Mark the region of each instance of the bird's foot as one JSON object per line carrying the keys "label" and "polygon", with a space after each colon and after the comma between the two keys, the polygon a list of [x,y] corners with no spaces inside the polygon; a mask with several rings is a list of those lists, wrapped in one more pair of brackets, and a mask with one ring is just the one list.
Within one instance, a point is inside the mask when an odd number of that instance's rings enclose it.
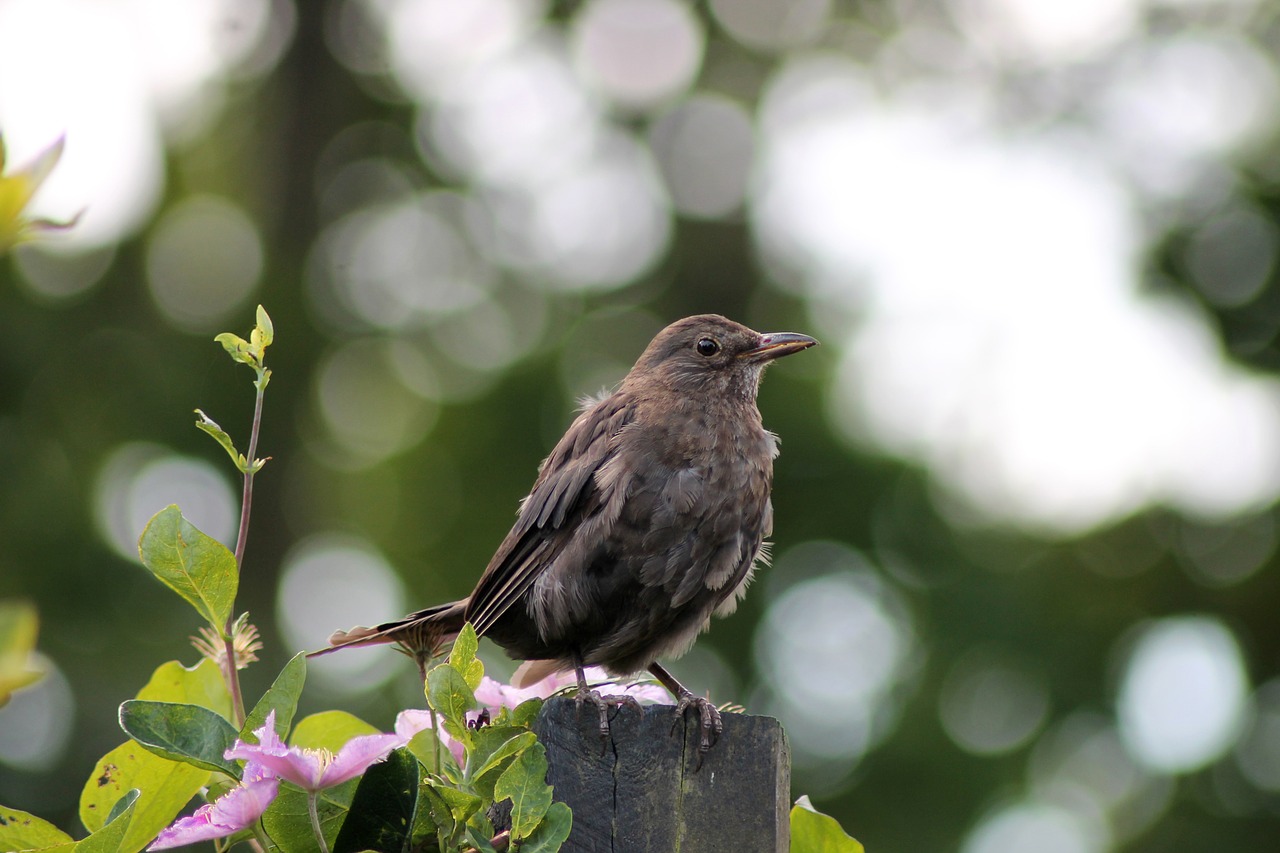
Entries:
{"label": "bird's foot", "polygon": [[719,711],[709,699],[695,695],[686,690],[679,694],[674,713],[676,720],[672,728],[672,734],[682,721],[685,713],[690,708],[696,708],[699,715],[699,724],[700,736],[698,750],[699,758],[697,770],[701,768],[703,757],[718,740],[723,730],[723,725]]}
{"label": "bird's foot", "polygon": [[609,743],[610,730],[608,710],[611,705],[620,708],[624,706],[631,707],[643,714],[643,709],[633,696],[624,694],[618,695],[604,695],[593,689],[579,689],[575,697],[575,701],[579,715],[584,704],[594,705],[598,711],[599,717],[599,732],[602,742],[602,751],[600,755],[604,755]]}

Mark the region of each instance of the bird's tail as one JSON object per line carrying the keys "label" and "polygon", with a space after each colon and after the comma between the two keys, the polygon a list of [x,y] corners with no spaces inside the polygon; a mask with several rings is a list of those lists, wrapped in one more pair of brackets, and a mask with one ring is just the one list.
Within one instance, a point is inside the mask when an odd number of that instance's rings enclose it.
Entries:
{"label": "bird's tail", "polygon": [[357,626],[345,631],[335,631],[328,639],[329,647],[309,654],[309,656],[324,655],[343,648],[393,643],[398,644],[414,655],[428,658],[434,657],[443,646],[455,639],[464,624],[467,599],[434,606],[408,615],[400,619],[371,627]]}

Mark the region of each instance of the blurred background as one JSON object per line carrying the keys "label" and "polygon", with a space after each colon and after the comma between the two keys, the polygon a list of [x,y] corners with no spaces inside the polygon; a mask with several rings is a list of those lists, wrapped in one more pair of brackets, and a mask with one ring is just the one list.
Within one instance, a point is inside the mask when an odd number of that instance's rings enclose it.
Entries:
{"label": "blurred background", "polygon": [[[875,851],[994,853],[1271,849],[1280,830],[1280,580],[1276,502],[1280,489],[1280,86],[1278,5],[1260,0],[709,0],[466,0],[0,0],[0,124],[14,169],[65,134],[66,153],[32,209],[79,225],[0,260],[0,596],[36,602],[45,679],[0,711],[0,801],[75,829],[78,794],[96,758],[123,740],[114,712],[163,660],[194,662],[195,615],[136,564],[136,539],[149,516],[169,503],[230,544],[240,492],[223,452],[192,426],[197,405],[246,445],[253,374],[230,361],[211,336],[248,330],[259,302],[276,322],[255,505],[240,599],[264,634],[263,660],[244,674],[252,698],[297,650],[319,647],[331,629],[376,621],[466,593],[507,529],[540,461],[570,421],[577,397],[615,384],[658,328],[683,315],[715,310],[765,331],[807,331],[824,346],[770,370],[759,405],[784,448],[776,468],[775,560],[740,608],[673,668],[694,688],[783,719],[794,747],[794,784]],[[311,667],[303,711],[340,706],[388,729],[396,709],[422,703],[412,663],[384,648],[334,656]],[[492,674],[512,667],[490,647]]]}

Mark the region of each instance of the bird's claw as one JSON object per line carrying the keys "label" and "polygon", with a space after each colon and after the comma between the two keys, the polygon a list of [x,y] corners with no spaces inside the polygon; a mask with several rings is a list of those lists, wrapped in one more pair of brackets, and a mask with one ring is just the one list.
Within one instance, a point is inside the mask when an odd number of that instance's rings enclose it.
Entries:
{"label": "bird's claw", "polygon": [[700,736],[698,750],[699,758],[697,770],[701,768],[703,757],[718,740],[723,730],[723,725],[719,711],[709,699],[695,695],[686,691],[679,695],[674,714],[676,719],[672,727],[673,734],[683,720],[685,712],[691,707],[697,709],[699,716],[699,726]]}
{"label": "bird's claw", "polygon": [[575,703],[580,715],[583,704],[593,704],[597,708],[599,716],[599,732],[602,742],[601,756],[605,754],[609,743],[610,729],[608,710],[611,705],[621,708],[625,706],[633,708],[643,714],[643,710],[636,698],[628,694],[614,695],[603,695],[594,689],[583,690],[579,689],[575,697]]}

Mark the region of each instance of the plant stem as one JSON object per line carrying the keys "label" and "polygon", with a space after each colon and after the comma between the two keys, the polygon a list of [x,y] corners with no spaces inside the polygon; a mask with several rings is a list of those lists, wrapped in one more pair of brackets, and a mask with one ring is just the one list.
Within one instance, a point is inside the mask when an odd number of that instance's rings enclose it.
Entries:
{"label": "plant stem", "polygon": [[[437,713],[428,701],[428,708],[432,724],[433,737],[433,763],[432,772],[438,776],[440,775],[440,751],[441,747],[440,736],[440,723]],[[427,694],[427,659],[421,651],[414,655],[423,688],[424,698]]]}
{"label": "plant stem", "polygon": [[249,840],[251,845],[255,851],[262,853],[270,848],[270,842],[263,826],[261,819],[254,822],[253,827],[254,839]]}
{"label": "plant stem", "polygon": [[225,659],[223,665],[224,678],[228,686],[231,696],[233,713],[235,717],[237,728],[243,728],[246,720],[246,715],[236,662],[234,644],[232,633],[233,620],[229,619],[223,633],[224,651]]}
{"label": "plant stem", "polygon": [[318,817],[317,804],[317,792],[313,791],[308,791],[308,809],[312,826],[313,832],[316,838],[321,853],[329,853],[329,849],[323,835]]}
{"label": "plant stem", "polygon": [[[241,514],[235,552],[237,567],[241,567],[247,539],[252,499],[253,471],[244,472]],[[260,381],[257,386],[254,415],[246,457],[246,465],[251,468],[255,461],[263,407],[264,392]]]}
{"label": "plant stem", "polygon": [[[252,467],[255,461],[261,422],[264,394],[260,373],[256,386],[255,407],[246,460],[246,470],[243,474],[242,504],[234,556],[238,572],[242,567],[249,526],[252,501],[252,491],[254,474]],[[233,711],[238,727],[243,727],[246,717],[243,696],[239,680],[234,651],[233,630],[235,615],[233,611],[228,617],[223,633],[224,646],[226,659],[224,673],[232,698]]]}
{"label": "plant stem", "polygon": [[440,728],[440,720],[435,708],[429,708],[432,722],[432,728],[434,736],[433,741],[433,771],[435,775],[439,776],[441,772],[441,751]]}

